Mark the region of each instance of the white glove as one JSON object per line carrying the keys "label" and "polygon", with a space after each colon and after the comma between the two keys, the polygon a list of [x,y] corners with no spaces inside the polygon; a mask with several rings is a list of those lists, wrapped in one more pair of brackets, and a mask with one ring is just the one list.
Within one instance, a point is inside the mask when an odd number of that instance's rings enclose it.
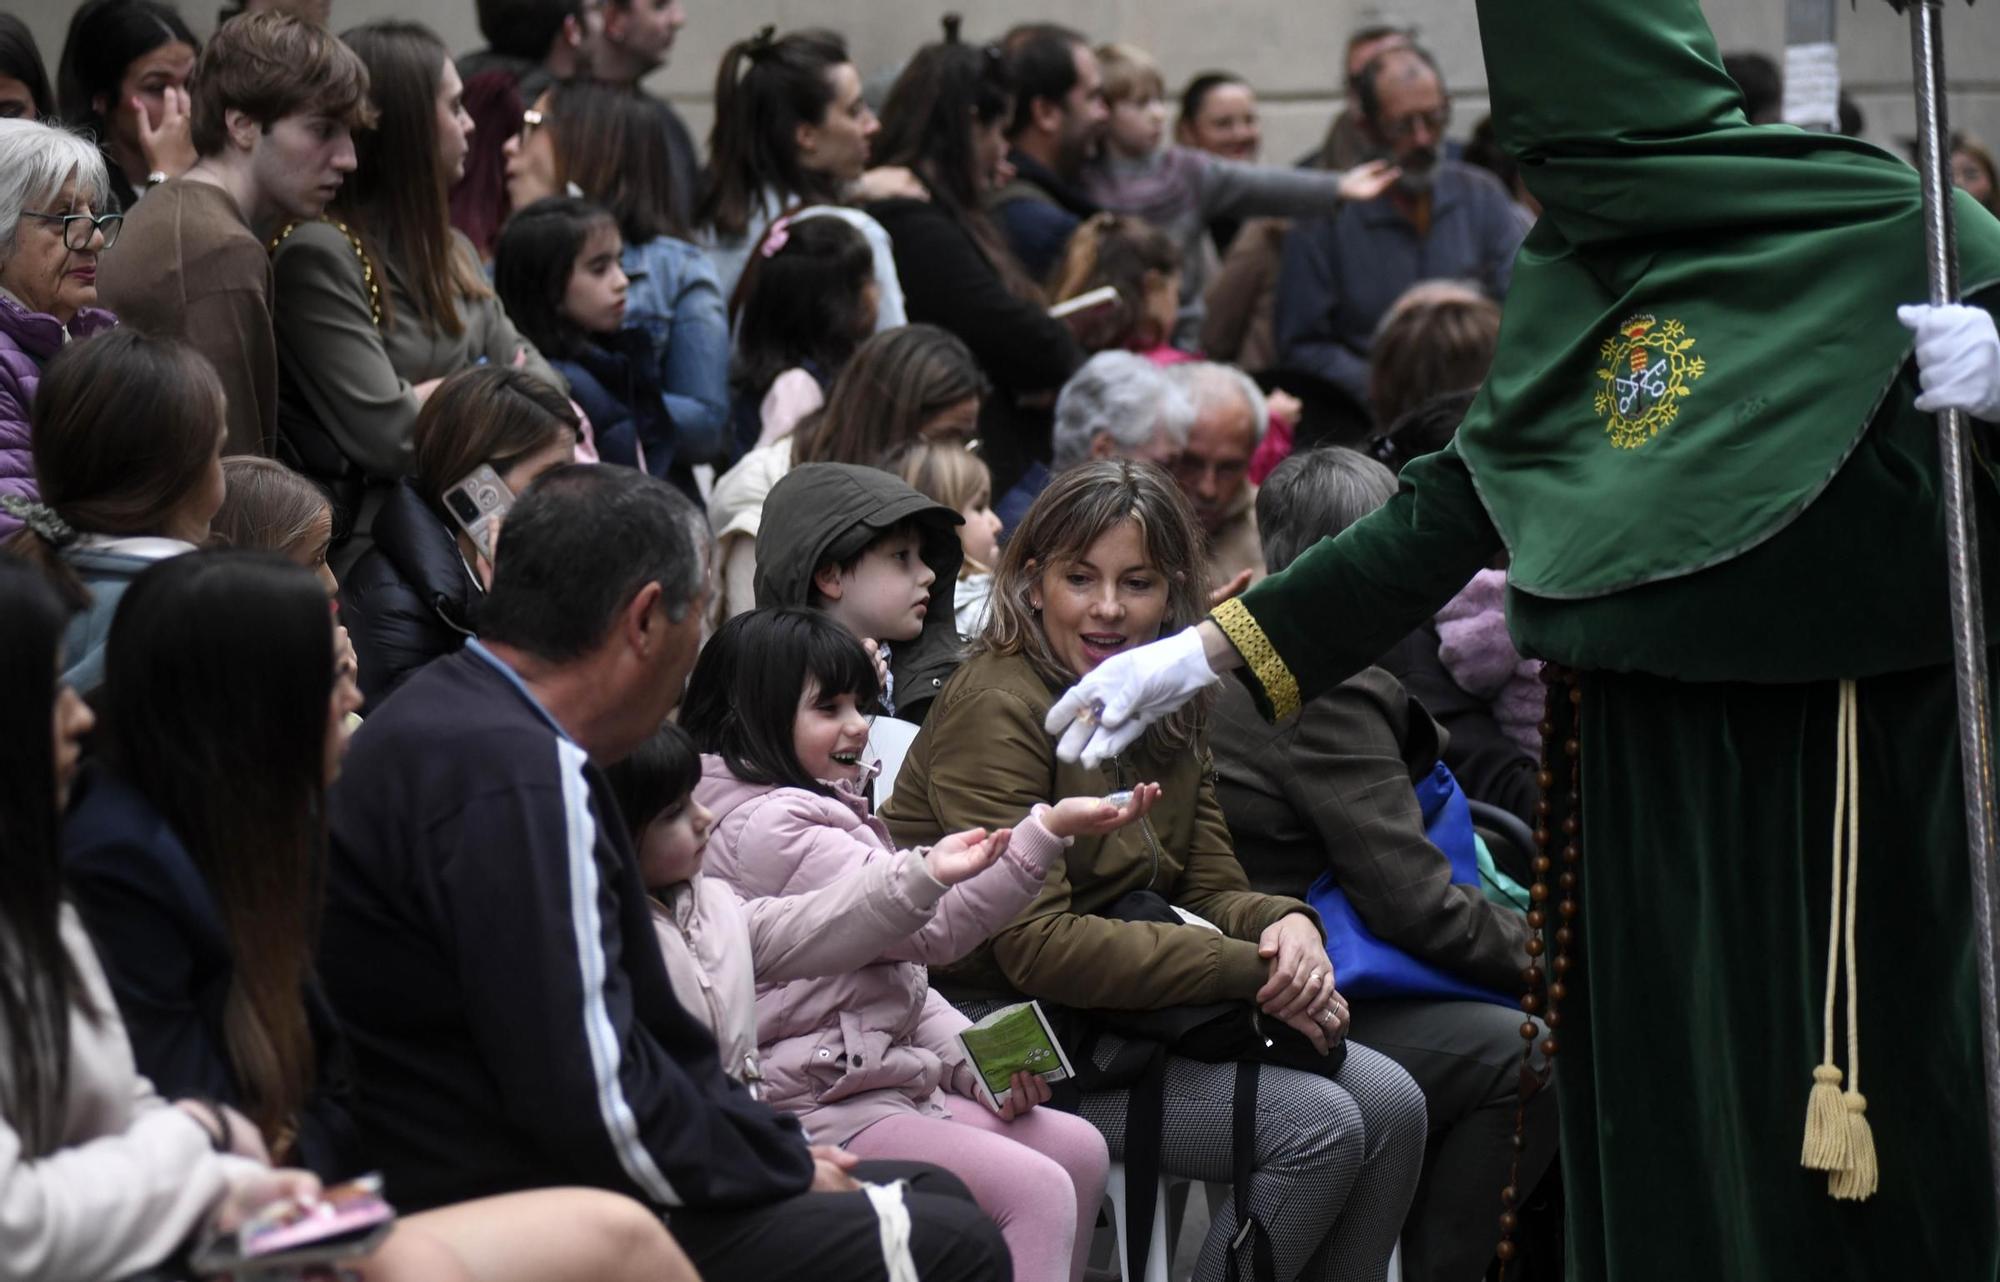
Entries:
{"label": "white glove", "polygon": [[1152,724],[1176,709],[1219,678],[1209,665],[1200,634],[1191,626],[1172,636],[1110,658],[1080,680],[1053,706],[1044,723],[1048,733],[1061,735],[1056,751],[1061,759],[1094,769],[1133,742]]}
{"label": "white glove", "polygon": [[1898,320],[1916,333],[1915,353],[1923,393],[1914,401],[1915,408],[1928,414],[1957,408],[1984,420],[2000,419],[2000,337],[1991,316],[1982,308],[1956,305],[1907,305],[1897,308]]}

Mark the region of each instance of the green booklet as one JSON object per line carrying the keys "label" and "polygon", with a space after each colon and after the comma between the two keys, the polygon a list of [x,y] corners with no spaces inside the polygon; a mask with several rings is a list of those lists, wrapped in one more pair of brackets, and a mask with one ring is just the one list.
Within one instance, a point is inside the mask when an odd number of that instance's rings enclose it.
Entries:
{"label": "green booklet", "polygon": [[1074,1071],[1038,1002],[1031,1001],[1001,1008],[958,1034],[958,1040],[977,1075],[983,1099],[996,1110],[1004,1106],[1011,1095],[1013,1075],[1021,1071],[1035,1072],[1051,1083],[1070,1077]]}

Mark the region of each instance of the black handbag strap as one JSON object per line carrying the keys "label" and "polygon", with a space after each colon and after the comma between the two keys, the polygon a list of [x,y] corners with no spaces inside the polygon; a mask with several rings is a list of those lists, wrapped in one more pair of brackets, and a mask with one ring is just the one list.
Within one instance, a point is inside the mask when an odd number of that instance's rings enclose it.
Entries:
{"label": "black handbag strap", "polygon": [[1275,1263],[1268,1231],[1252,1212],[1249,1205],[1250,1184],[1255,1163],[1257,1112],[1260,1065],[1257,1061],[1243,1060],[1237,1063],[1236,1086],[1233,1108],[1232,1193],[1237,1229],[1227,1254],[1226,1282],[1239,1282],[1241,1266],[1239,1250],[1247,1238],[1252,1248],[1254,1282],[1275,1282]]}

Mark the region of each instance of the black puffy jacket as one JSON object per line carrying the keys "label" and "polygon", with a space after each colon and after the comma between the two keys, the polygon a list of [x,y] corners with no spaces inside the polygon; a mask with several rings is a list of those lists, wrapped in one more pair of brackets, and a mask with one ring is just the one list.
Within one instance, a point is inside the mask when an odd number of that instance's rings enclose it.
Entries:
{"label": "black puffy jacket", "polygon": [[395,484],[374,522],[373,545],[352,568],[341,587],[341,621],[348,627],[358,657],[360,685],[370,711],[417,669],[436,658],[457,652],[474,632],[477,607],[484,593],[465,563],[454,535],[405,480]]}

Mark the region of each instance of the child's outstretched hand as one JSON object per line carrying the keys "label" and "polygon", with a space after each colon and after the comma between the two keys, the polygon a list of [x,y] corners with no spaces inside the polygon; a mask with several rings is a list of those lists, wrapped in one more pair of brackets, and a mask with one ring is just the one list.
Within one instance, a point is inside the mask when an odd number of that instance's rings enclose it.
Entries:
{"label": "child's outstretched hand", "polygon": [[925,854],[926,867],[931,876],[945,886],[955,885],[991,867],[1005,851],[1011,839],[1012,829],[1001,829],[989,834],[984,828],[949,834]]}
{"label": "child's outstretched hand", "polygon": [[1069,797],[1048,808],[1042,817],[1043,824],[1057,838],[1105,835],[1138,820],[1150,810],[1162,792],[1158,784],[1141,783],[1119,801],[1112,798],[1088,797]]}
{"label": "child's outstretched hand", "polygon": [[1365,163],[1345,172],[1339,182],[1339,193],[1342,201],[1361,202],[1373,200],[1387,190],[1401,175],[1401,169],[1388,161],[1378,160]]}

